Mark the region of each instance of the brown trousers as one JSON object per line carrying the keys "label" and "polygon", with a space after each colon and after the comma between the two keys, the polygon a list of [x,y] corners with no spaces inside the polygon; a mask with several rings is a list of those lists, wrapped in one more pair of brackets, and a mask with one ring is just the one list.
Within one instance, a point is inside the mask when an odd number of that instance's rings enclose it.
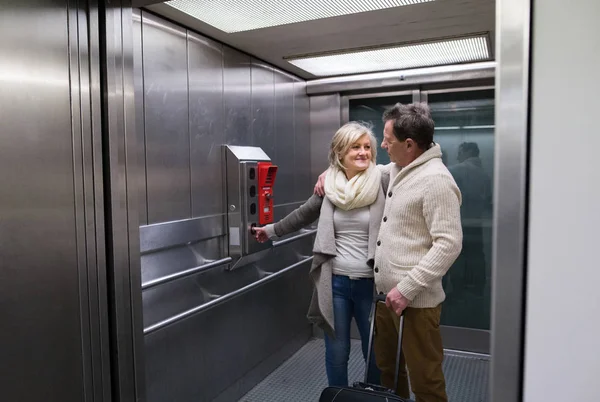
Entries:
{"label": "brown trousers", "polygon": [[[406,308],[405,313],[404,326],[398,386],[395,391],[398,396],[409,399],[409,391],[408,380],[410,377],[410,385],[416,397],[416,402],[447,402],[447,398],[444,375],[442,370],[443,350],[440,327],[441,304],[434,308]],[[374,349],[377,365],[381,371],[381,384],[389,389],[393,388],[394,380],[399,321],[399,317],[382,303],[378,303],[376,314]]]}

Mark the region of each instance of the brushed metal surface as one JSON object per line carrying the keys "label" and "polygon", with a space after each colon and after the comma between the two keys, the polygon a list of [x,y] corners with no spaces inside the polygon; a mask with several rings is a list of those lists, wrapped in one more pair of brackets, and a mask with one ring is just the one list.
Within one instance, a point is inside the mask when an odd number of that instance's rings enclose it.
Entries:
{"label": "brushed metal surface", "polygon": [[180,279],[184,278],[191,275],[203,272],[207,270],[219,267],[224,265],[233,261],[231,257],[227,257],[222,259],[216,260],[212,260],[208,261],[201,265],[183,271],[179,271],[173,274],[168,275],[152,280],[142,283],[142,289],[144,290],[148,289],[167,283]]}
{"label": "brushed metal surface", "polygon": [[210,402],[225,402],[238,401],[246,394],[283,364],[285,364],[295,353],[309,342],[312,335],[310,327],[303,330],[290,341],[288,341],[276,352],[272,354],[258,365],[253,367],[252,370],[247,373]]}
{"label": "brushed metal surface", "polygon": [[187,35],[186,30],[146,12],[142,12],[143,58],[144,84],[145,95],[144,99],[147,179],[148,224],[190,218],[191,214],[190,142],[188,119],[188,84]]}
{"label": "brushed metal surface", "polygon": [[144,334],[149,334],[161,330],[188,318],[196,314],[199,314],[213,308],[232,300],[244,294],[260,287],[267,283],[276,279],[312,261],[314,257],[310,256],[287,267],[278,272],[270,273],[265,273],[258,270],[254,270],[236,271],[238,272],[251,273],[252,281],[249,283],[223,295],[217,294],[209,294],[202,304],[168,318],[144,329]]}
{"label": "brushed metal surface", "polygon": [[306,93],[306,81],[296,79],[294,82],[294,156],[295,163],[294,168],[295,175],[294,179],[294,200],[306,200],[311,196],[314,184],[311,181],[311,157],[310,112],[310,103],[309,98]]}
{"label": "brushed metal surface", "polygon": [[275,136],[273,162],[279,166],[274,191],[275,196],[274,200],[276,204],[285,203],[296,201],[294,190],[294,183],[296,175],[295,157],[294,96],[294,85],[292,77],[276,69],[274,76],[275,88]]}
{"label": "brushed metal surface", "polygon": [[223,103],[223,50],[222,45],[192,32],[188,31],[189,118],[190,147],[191,147],[190,159],[192,206],[192,217],[198,217],[226,212],[222,191],[211,191],[222,187],[222,155],[220,147],[226,140],[224,128]]}
{"label": "brushed metal surface", "polygon": [[[89,102],[91,115],[89,124],[92,132],[92,138],[90,142],[91,154],[87,166],[91,166],[93,180],[87,176],[85,180],[88,187],[93,192],[94,198],[92,205],[86,205],[86,220],[89,225],[95,224],[95,235],[89,234],[87,238],[88,244],[95,243],[89,247],[95,247],[95,253],[88,252],[88,265],[93,268],[94,262],[89,260],[95,257],[96,271],[88,281],[88,288],[90,292],[90,315],[97,318],[90,320],[90,328],[92,339],[92,344],[100,346],[92,348],[92,355],[94,370],[94,400],[110,400],[112,393],[112,382],[110,374],[110,333],[108,276],[105,217],[105,196],[103,162],[102,102],[103,98],[101,75],[101,65],[102,61],[101,52],[100,5],[97,0],[88,1],[87,18],[87,27],[83,24],[79,24],[80,32],[88,30],[87,41],[89,45],[87,52],[89,56],[89,77],[84,82],[89,78],[89,99],[82,95],[82,102]],[[85,13],[79,13],[80,17]],[[84,65],[82,71],[86,70]]]}
{"label": "brushed metal surface", "polygon": [[328,153],[331,140],[341,125],[341,103],[339,94],[328,95],[310,96],[310,129],[311,183],[315,184],[319,175],[328,168]]}
{"label": "brushed metal surface", "polygon": [[142,277],[144,283],[164,276],[169,275],[201,265],[205,263],[209,260],[214,260],[222,258],[220,246],[222,240],[221,236],[216,238],[206,239],[198,242],[187,244],[143,254],[141,258],[142,272]]}
{"label": "brushed metal surface", "polygon": [[135,128],[135,112],[133,70],[133,18],[130,1],[123,0],[104,5],[100,10],[101,28],[100,35],[105,38],[102,53],[105,59],[102,64],[104,81],[103,130],[106,203],[107,241],[108,257],[107,261],[109,298],[111,310],[111,367],[113,383],[112,396],[120,400],[143,400],[145,396],[143,346],[143,335],[139,231],[138,192],[137,181],[141,179],[137,163],[137,134]]}
{"label": "brushed metal surface", "polygon": [[143,253],[185,244],[192,243],[226,234],[224,223],[225,216],[221,214],[217,215],[212,215],[199,218],[148,225],[140,227],[140,238],[141,252]]}
{"label": "brushed metal surface", "polygon": [[[279,166],[274,212],[280,218],[302,204],[311,191],[296,199],[296,177],[300,171],[296,165],[296,126],[304,126],[304,135],[309,135],[309,109],[304,83],[242,53],[153,16],[151,28],[145,21],[149,14],[142,10],[142,61],[145,122],[144,135],[147,148],[143,155],[148,156],[148,210],[150,219],[139,229],[141,256],[141,276],[145,284],[173,277],[178,279],[146,288],[143,292],[143,321],[146,328],[209,302],[217,297],[234,293],[264,278],[269,280],[255,288],[246,288],[242,294],[204,312],[194,314],[146,337],[148,400],[208,401],[236,383],[248,383],[241,378],[291,340],[310,329],[305,318],[311,291],[305,265],[279,276],[271,275],[312,255],[313,235],[273,249],[265,248],[266,256],[232,271],[225,266],[194,270],[211,261],[228,259],[225,215],[229,210],[224,194],[227,185],[221,169],[225,159],[221,152],[222,144],[229,144],[244,160],[271,159]],[[161,182],[150,175],[151,142],[148,135],[152,129],[148,123],[149,67],[157,82],[168,66],[180,66],[180,52],[185,34],[187,64],[183,71],[172,73],[188,77],[187,87],[153,88],[156,112],[172,118],[174,111],[171,104],[158,102],[175,90],[181,98],[188,97],[189,115],[170,125],[172,130],[189,132],[189,159],[181,158],[181,171],[189,169],[190,195],[181,195],[182,200],[191,196],[191,215],[180,218],[165,217],[152,221],[152,187],[161,200],[171,196],[171,186],[161,187]],[[259,345],[241,360],[232,358],[228,339],[238,344]],[[174,150],[168,130],[157,131],[154,124],[155,144],[164,143],[165,153]],[[246,320],[253,329],[235,334],[228,333],[228,321]],[[147,52],[149,29],[153,29],[155,54],[150,67]],[[238,146],[262,146],[261,154],[244,154]],[[284,149],[283,168],[275,159],[280,147]],[[213,311],[222,311],[224,319],[214,321]],[[301,113],[295,114],[295,103],[305,106]],[[272,340],[267,348],[261,346],[265,336]],[[285,170],[289,178],[283,181],[279,176]],[[172,50],[165,49],[166,43],[176,43]],[[295,289],[290,295],[280,288]],[[303,150],[310,160],[310,148]],[[311,143],[300,138],[306,148]],[[192,328],[181,333],[177,328]],[[281,304],[273,304],[274,296]]]}
{"label": "brushed metal surface", "polygon": [[245,160],[256,161],[270,161],[270,158],[268,154],[264,152],[264,150],[259,147],[255,146],[245,146],[227,145],[226,148],[230,151],[231,155],[235,157],[239,161]]}
{"label": "brushed metal surface", "polygon": [[252,132],[251,93],[251,71],[250,66],[251,62],[250,57],[240,52],[226,46],[224,48],[223,95],[225,134],[225,143],[232,145],[254,145],[254,137]]}
{"label": "brushed metal surface", "polygon": [[135,111],[138,155],[138,168],[140,171],[142,179],[137,182],[139,189],[138,195],[139,205],[139,220],[141,225],[148,224],[147,197],[147,189],[146,180],[147,176],[146,167],[145,125],[144,100],[145,95],[144,86],[143,61],[143,50],[142,19],[141,10],[137,9],[133,9],[133,42],[134,46],[133,50],[134,82]]}
{"label": "brushed metal surface", "polygon": [[101,146],[100,75],[98,16],[98,5],[96,1],[84,2],[77,2],[70,0],[68,4],[71,107],[75,213],[77,236],[80,318],[82,344],[84,392],[83,397],[86,401],[99,400],[109,395],[111,384],[109,373],[108,303],[106,297],[106,270],[103,214],[104,210],[101,167],[102,151]]}
{"label": "brushed metal surface", "polygon": [[411,87],[439,83],[464,82],[495,78],[496,61],[478,63],[434,67],[375,73],[359,74],[348,76],[311,80],[307,82],[307,94],[311,96],[316,95],[363,90],[373,90],[387,88]]}
{"label": "brushed metal surface", "polygon": [[524,291],[526,272],[527,193],[529,117],[530,41],[531,0],[502,0],[497,3],[498,49],[497,85],[496,90],[494,203],[492,282],[491,352],[492,357],[491,368],[490,397],[493,402],[522,400],[523,352]]}
{"label": "brushed metal surface", "polygon": [[282,240],[276,241],[273,242],[273,246],[274,248],[283,246],[284,245],[297,241],[302,238],[311,236],[315,235],[317,231],[316,229],[311,229],[313,230],[302,230],[297,234],[293,236]]}
{"label": "brushed metal surface", "polygon": [[251,87],[253,145],[261,148],[272,159],[275,153],[275,130],[274,126],[275,114],[274,72],[272,67],[260,61],[253,58],[251,61],[251,73],[252,89]]}
{"label": "brushed metal surface", "polygon": [[[88,251],[93,252],[93,248],[89,250],[86,240],[86,208],[89,204],[86,199],[84,175],[85,175],[84,161],[88,161],[88,155],[84,155],[86,142],[90,142],[88,138],[91,131],[85,122],[89,116],[89,110],[85,102],[86,92],[81,97],[81,88],[75,84],[85,78],[86,72],[80,70],[80,66],[84,69],[86,63],[80,56],[78,25],[86,26],[85,18],[79,20],[76,2],[68,2],[68,26],[70,74],[72,147],[73,151],[73,184],[75,213],[76,249],[80,298],[79,296],[80,310],[82,354],[82,378],[84,386],[82,397],[85,401],[93,398],[93,386],[91,361],[92,357],[89,351],[91,347],[90,318],[88,306],[90,301],[87,286],[89,273],[87,267]],[[87,46],[84,45],[83,52],[87,52]],[[87,179],[93,178],[87,175]],[[81,39],[85,40],[85,36]],[[93,254],[89,257],[93,258]]]}
{"label": "brushed metal surface", "polygon": [[[228,246],[229,255],[236,260],[230,268],[241,266],[239,259],[266,249],[271,246],[270,241],[260,244],[251,233],[252,226],[259,226],[257,209],[258,201],[257,192],[252,193],[249,189],[258,187],[258,162],[271,160],[260,147],[223,146],[224,159],[226,160],[226,199],[228,207],[227,220]],[[254,260],[260,256],[256,256],[249,259]]]}
{"label": "brushed metal surface", "polygon": [[[274,280],[223,304],[146,336],[148,402],[158,402],[172,400],[206,402],[210,401],[279,349],[308,327],[305,317],[310,297],[310,283],[308,279],[308,264],[279,277]],[[241,271],[232,271],[227,274],[234,274]]]}
{"label": "brushed metal surface", "polygon": [[26,1],[0,3],[0,94],[0,168],[0,184],[4,190],[0,199],[0,302],[2,313],[0,384],[4,400],[22,401],[35,400],[90,401],[102,398],[111,387],[105,368],[110,358],[103,348],[108,348],[106,305],[103,297],[104,252],[102,187],[100,143],[100,111],[98,11],[96,2],[52,1]]}
{"label": "brushed metal surface", "polygon": [[489,356],[490,350],[490,331],[468,328],[442,325],[440,328],[445,349],[449,349],[466,353],[479,353]]}

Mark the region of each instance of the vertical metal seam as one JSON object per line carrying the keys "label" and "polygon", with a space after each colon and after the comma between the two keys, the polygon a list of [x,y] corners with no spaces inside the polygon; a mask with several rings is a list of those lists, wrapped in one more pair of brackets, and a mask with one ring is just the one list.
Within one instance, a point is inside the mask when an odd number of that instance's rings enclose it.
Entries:
{"label": "vertical metal seam", "polygon": [[[77,1],[77,21],[79,73],[80,92],[79,90],[81,125],[82,178],[84,232],[86,259],[86,277],[87,299],[88,321],[87,325],[89,333],[90,351],[90,380],[91,388],[89,393],[94,401],[102,384],[102,373],[97,371],[98,361],[100,360],[100,368],[102,358],[99,350],[101,343],[100,333],[96,328],[95,320],[99,321],[100,297],[97,288],[98,278],[97,271],[96,230],[94,188],[93,156],[92,147],[93,142],[92,121],[92,106],[91,102],[92,92],[90,40],[89,2],[85,0],[83,2]],[[83,93],[81,88],[87,88],[87,98]],[[91,228],[87,227],[90,220]],[[84,83],[84,71],[86,75]]]}
{"label": "vertical metal seam", "polygon": [[186,49],[186,73],[187,83],[186,87],[187,91],[187,117],[188,125],[187,123],[188,133],[188,154],[189,162],[188,160],[190,192],[189,193],[189,208],[190,213],[188,217],[193,218],[194,216],[193,204],[193,200],[192,161],[192,130],[191,115],[190,108],[191,110],[190,89],[190,59],[189,54],[190,50],[189,43],[189,31],[187,28],[185,31]]}
{"label": "vertical metal seam", "polygon": [[250,93],[250,125],[249,129],[250,133],[251,145],[256,146],[256,140],[254,130],[254,114],[253,103],[254,105],[253,98],[253,62],[252,57],[245,54],[241,55],[249,59],[250,63],[249,62],[250,77],[249,81]]}
{"label": "vertical metal seam", "polygon": [[[94,356],[92,350],[94,346],[92,342],[92,310],[90,292],[90,273],[91,265],[89,260],[88,247],[89,235],[87,225],[87,218],[90,212],[87,207],[86,167],[85,139],[84,126],[82,89],[85,85],[82,81],[82,61],[80,28],[80,12],[81,4],[79,0],[76,0],[76,10],[77,54],[77,61],[79,90],[78,90],[80,129],[81,174],[80,183],[82,189],[83,245],[82,247],[85,253],[84,266],[85,284],[86,294],[85,307],[87,310],[87,322],[83,325],[87,326],[89,344],[90,348],[88,360],[89,380],[92,388],[85,391],[85,401],[90,394],[93,401],[94,398],[95,380],[94,376],[93,361]],[[87,380],[83,383],[87,386]]]}
{"label": "vertical metal seam", "polygon": [[145,11],[140,9],[140,38],[141,56],[142,82],[142,111],[143,115],[142,119],[143,125],[142,129],[144,141],[144,147],[143,151],[144,159],[144,176],[145,186],[144,188],[145,192],[146,214],[146,224],[149,224],[149,209],[148,184],[148,176],[147,153],[147,137],[145,129],[146,127],[146,104],[145,97],[146,99],[145,86],[145,74],[144,51],[144,21]]}
{"label": "vertical metal seam", "polygon": [[[296,121],[297,117],[297,109],[296,111],[297,103],[297,95],[296,93],[297,83],[295,79],[291,77],[292,95],[292,120],[293,142],[292,152],[293,154],[292,159],[294,164],[296,164],[297,148],[296,150],[297,138],[297,126]],[[297,201],[297,193],[298,185],[297,183],[298,179],[296,173],[294,176],[294,190],[292,200]]]}
{"label": "vertical metal seam", "polygon": [[[89,315],[84,313],[89,305],[89,299],[84,298],[87,291],[87,277],[85,273],[87,269],[87,262],[85,246],[86,242],[85,219],[81,216],[85,217],[85,197],[79,195],[79,189],[83,195],[82,180],[77,171],[82,168],[83,161],[82,146],[81,142],[83,134],[81,124],[81,91],[79,49],[79,37],[77,19],[77,0],[70,0],[66,2],[67,20],[67,50],[69,85],[69,112],[71,128],[71,157],[74,216],[76,264],[77,264],[78,312],[79,333],[81,338],[79,346],[82,354],[81,359],[81,375],[83,386],[82,394],[83,400],[87,400],[89,389],[88,383],[90,367],[89,354],[85,346],[91,347],[86,336],[85,326],[89,324]],[[87,316],[88,322],[83,318]]]}
{"label": "vertical metal seam", "polygon": [[[227,189],[226,174],[224,170],[227,163],[225,153],[222,149],[220,149],[222,173],[222,195],[223,199],[222,204],[224,207],[223,212],[225,227],[225,235],[221,243],[222,251],[220,255],[222,257],[230,255],[229,248],[229,201],[227,195]],[[223,137],[223,143],[228,144],[227,124],[225,117],[225,51],[225,47],[223,44],[219,43],[221,58],[221,74],[222,78],[221,95],[221,117]]]}
{"label": "vertical metal seam", "polygon": [[[110,325],[108,293],[107,253],[105,223],[105,178],[107,174],[103,160],[103,112],[102,91],[103,87],[102,50],[102,41],[101,32],[105,27],[105,23],[101,21],[100,14],[101,5],[95,0],[88,0],[88,36],[90,76],[90,120],[92,140],[92,174],[94,209],[96,274],[96,290],[98,297],[99,330],[100,364],[101,400],[110,401],[111,387],[110,368],[111,364],[110,353]],[[94,73],[95,65],[99,69]],[[97,30],[92,30],[93,25]]]}
{"label": "vertical metal seam", "polygon": [[[89,119],[86,123],[89,145],[84,148],[84,195],[87,200],[84,204],[86,228],[86,249],[89,254],[87,260],[89,265],[88,270],[88,306],[90,319],[89,326],[91,344],[93,349],[91,356],[92,371],[91,375],[92,389],[92,400],[102,399],[103,387],[103,359],[102,352],[103,348],[101,303],[102,298],[99,286],[100,277],[99,272],[98,241],[96,194],[96,184],[94,164],[95,163],[94,152],[93,101],[94,91],[92,75],[92,58],[91,9],[90,1],[86,0],[84,5],[79,7],[83,9],[85,17],[85,27],[79,30],[85,37],[86,50],[84,49],[87,79],[86,86],[89,90],[86,101],[86,111],[89,115]],[[91,239],[87,240],[88,232],[87,223],[89,219],[92,226],[90,230]],[[85,161],[85,153],[89,158],[86,165]],[[87,199],[89,197],[90,210],[88,210]],[[96,325],[91,323],[97,321]]]}
{"label": "vertical metal seam", "polygon": [[524,394],[526,325],[527,313],[528,260],[529,236],[530,177],[531,147],[531,127],[532,121],[531,117],[532,101],[531,90],[532,86],[533,48],[533,29],[532,31],[533,22],[534,0],[526,0],[529,6],[527,22],[528,26],[525,35],[527,50],[525,58],[525,68],[527,76],[525,92],[526,97],[524,102],[526,110],[524,162],[523,173],[524,178],[523,199],[523,225],[522,229],[523,233],[522,265],[521,306],[520,345],[519,356],[521,361],[519,376],[519,400],[523,400]]}
{"label": "vertical metal seam", "polygon": [[[133,97],[133,42],[132,38],[133,28],[131,1],[123,0],[119,8],[120,20],[120,43],[121,63],[120,69],[122,97],[122,138],[124,149],[124,155],[125,189],[124,196],[126,208],[124,212],[126,220],[127,246],[125,251],[128,275],[122,279],[129,304],[125,310],[127,314],[124,318],[129,323],[130,337],[127,341],[130,350],[125,350],[131,359],[126,370],[130,376],[131,386],[131,394],[137,399],[144,395],[143,378],[139,373],[143,371],[143,366],[137,366],[142,359],[141,355],[142,349],[137,347],[141,336],[143,340],[143,333],[135,330],[142,313],[140,305],[136,299],[136,292],[133,287],[135,279],[140,272],[133,271],[139,269],[136,258],[139,252],[139,241],[134,241],[139,234],[139,211],[137,211],[137,198],[133,189],[138,189],[135,185],[136,172],[137,148],[131,144],[131,135],[136,130],[127,130],[131,127],[135,127],[135,105]],[[127,50],[131,50],[131,60],[127,56]],[[131,72],[129,83],[127,79],[127,72]],[[141,282],[139,295],[141,304]],[[133,135],[134,145],[137,136]]]}

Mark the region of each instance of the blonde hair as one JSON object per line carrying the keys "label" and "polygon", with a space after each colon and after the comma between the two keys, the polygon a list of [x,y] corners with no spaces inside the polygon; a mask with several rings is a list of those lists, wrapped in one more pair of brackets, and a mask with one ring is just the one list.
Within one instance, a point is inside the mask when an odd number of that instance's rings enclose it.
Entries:
{"label": "blonde hair", "polygon": [[344,170],[346,170],[342,163],[343,158],[351,147],[362,137],[366,134],[369,138],[371,146],[371,161],[375,163],[377,151],[377,141],[370,127],[364,124],[354,121],[345,124],[337,130],[331,142],[328,158],[330,166]]}

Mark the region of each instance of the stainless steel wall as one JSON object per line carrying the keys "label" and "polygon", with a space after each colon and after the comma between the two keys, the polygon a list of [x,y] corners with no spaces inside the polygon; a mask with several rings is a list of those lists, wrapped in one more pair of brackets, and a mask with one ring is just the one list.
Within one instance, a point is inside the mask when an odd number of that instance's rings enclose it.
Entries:
{"label": "stainless steel wall", "polygon": [[[157,286],[152,281],[227,258],[224,191],[221,144],[261,146],[279,168],[275,190],[275,218],[279,219],[298,206],[311,195],[309,101],[305,91],[305,82],[247,55],[143,11],[134,10],[134,60],[138,153],[144,172],[140,185],[139,207],[144,324],[145,328],[147,401],[188,401],[233,400],[248,390],[283,359],[282,349],[290,353],[311,335],[305,316],[312,290],[307,276],[312,246],[311,236],[277,247],[261,261],[232,271],[223,265]],[[164,326],[165,320],[187,311],[185,318]],[[248,289],[237,297],[227,296],[241,289]]]}
{"label": "stainless steel wall", "polygon": [[310,174],[311,182],[315,183],[319,175],[328,168],[328,152],[332,137],[341,125],[341,101],[340,94],[335,94],[312,96],[310,98],[310,121],[311,167]]}
{"label": "stainless steel wall", "polygon": [[0,332],[0,386],[3,401],[58,401],[71,402],[108,400],[110,396],[106,272],[104,233],[100,112],[100,95],[98,12],[95,2],[25,0],[0,3],[0,146],[0,305],[2,328]]}

